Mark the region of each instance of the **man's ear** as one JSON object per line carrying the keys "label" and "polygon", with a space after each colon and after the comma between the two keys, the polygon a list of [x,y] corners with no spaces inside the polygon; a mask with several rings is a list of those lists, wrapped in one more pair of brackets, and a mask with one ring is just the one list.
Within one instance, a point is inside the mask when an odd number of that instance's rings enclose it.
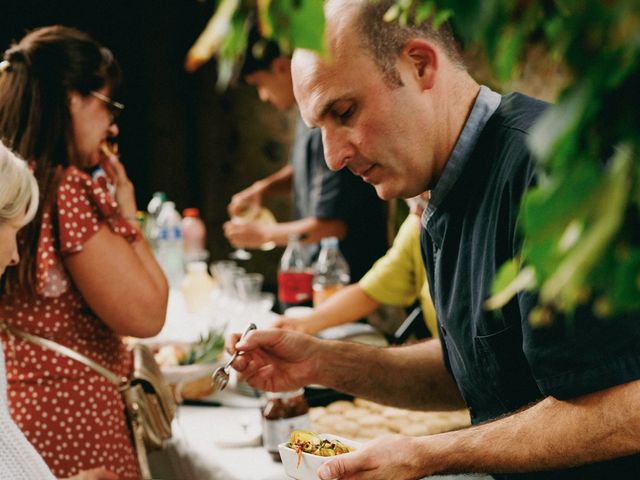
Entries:
{"label": "man's ear", "polygon": [[438,68],[438,53],[432,43],[424,39],[417,38],[409,40],[403,49],[402,55],[409,61],[414,73],[419,80],[424,89],[431,89],[435,82],[436,73]]}
{"label": "man's ear", "polygon": [[290,59],[285,57],[281,56],[274,59],[271,66],[273,71],[281,74],[285,73],[289,74],[291,69],[291,64]]}

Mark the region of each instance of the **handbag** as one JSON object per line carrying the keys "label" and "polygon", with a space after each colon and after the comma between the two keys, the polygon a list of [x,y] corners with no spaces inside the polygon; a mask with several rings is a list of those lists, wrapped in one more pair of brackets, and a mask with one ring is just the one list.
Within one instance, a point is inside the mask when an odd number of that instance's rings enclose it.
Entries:
{"label": "handbag", "polygon": [[89,367],[115,385],[122,396],[126,407],[126,413],[141,473],[143,480],[152,480],[148,459],[148,452],[162,448],[163,442],[171,437],[171,423],[176,411],[176,402],[169,386],[163,376],[149,348],[141,343],[135,343],[131,348],[133,359],[133,367],[129,378],[119,376],[93,360],[70,348],[48,339],[28,333],[4,323],[2,329],[18,337],[71,358]]}

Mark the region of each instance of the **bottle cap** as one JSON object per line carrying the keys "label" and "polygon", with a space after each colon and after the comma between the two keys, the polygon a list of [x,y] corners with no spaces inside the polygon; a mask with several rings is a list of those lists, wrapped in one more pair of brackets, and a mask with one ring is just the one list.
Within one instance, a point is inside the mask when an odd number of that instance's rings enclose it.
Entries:
{"label": "bottle cap", "polygon": [[183,211],[183,217],[198,217],[200,216],[200,212],[198,208],[192,208],[194,207],[190,208],[185,208]]}
{"label": "bottle cap", "polygon": [[150,214],[155,215],[159,212],[161,206],[167,199],[167,195],[163,192],[155,192],[152,197],[148,205],[147,210]]}
{"label": "bottle cap", "polygon": [[339,241],[337,237],[333,236],[329,237],[325,237],[321,239],[321,246],[323,247],[328,246],[326,247],[334,246],[338,246]]}
{"label": "bottle cap", "polygon": [[189,262],[186,267],[187,271],[190,273],[196,273],[207,272],[207,266],[206,262],[196,261],[194,262]]}

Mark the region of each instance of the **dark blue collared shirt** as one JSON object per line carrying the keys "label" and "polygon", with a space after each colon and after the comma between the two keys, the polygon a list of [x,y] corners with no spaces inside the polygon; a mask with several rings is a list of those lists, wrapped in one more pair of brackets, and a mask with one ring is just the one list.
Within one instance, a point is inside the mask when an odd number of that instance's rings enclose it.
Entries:
{"label": "dark blue collared shirt", "polygon": [[[505,96],[492,114],[486,115],[487,107],[481,91],[451,158],[434,190],[429,207],[423,217],[422,247],[439,323],[440,337],[446,362],[469,408],[474,424],[515,412],[549,395],[564,400],[601,390],[640,378],[640,319],[638,314],[604,320],[596,318],[589,307],[578,308],[573,319],[557,318],[551,327],[533,328],[527,318],[538,301],[534,293],[522,292],[501,310],[492,312],[485,310],[482,303],[490,296],[492,283],[500,266],[518,253],[521,245],[517,225],[518,210],[524,193],[536,182],[535,164],[525,144],[531,127],[548,105],[516,93]],[[495,476],[499,478],[578,479],[633,478],[640,469],[640,457],[633,456],[564,471]],[[539,425],[541,432],[551,425]]]}

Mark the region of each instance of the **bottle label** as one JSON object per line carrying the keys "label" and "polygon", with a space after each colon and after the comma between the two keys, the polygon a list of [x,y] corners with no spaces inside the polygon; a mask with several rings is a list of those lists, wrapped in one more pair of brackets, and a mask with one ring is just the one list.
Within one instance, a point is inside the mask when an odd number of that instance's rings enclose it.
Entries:
{"label": "bottle label", "polygon": [[325,285],[318,287],[313,287],[313,306],[316,307],[325,301],[340,290],[346,286],[342,284],[334,284],[332,285]]}
{"label": "bottle label", "polygon": [[282,271],[278,273],[278,299],[281,303],[294,304],[302,303],[308,301],[312,298],[312,288],[313,274],[310,272],[290,272]]}
{"label": "bottle label", "polygon": [[271,452],[277,452],[279,443],[289,442],[290,434],[295,430],[310,430],[311,426],[309,413],[291,418],[274,420],[263,419],[263,444],[266,449]]}

